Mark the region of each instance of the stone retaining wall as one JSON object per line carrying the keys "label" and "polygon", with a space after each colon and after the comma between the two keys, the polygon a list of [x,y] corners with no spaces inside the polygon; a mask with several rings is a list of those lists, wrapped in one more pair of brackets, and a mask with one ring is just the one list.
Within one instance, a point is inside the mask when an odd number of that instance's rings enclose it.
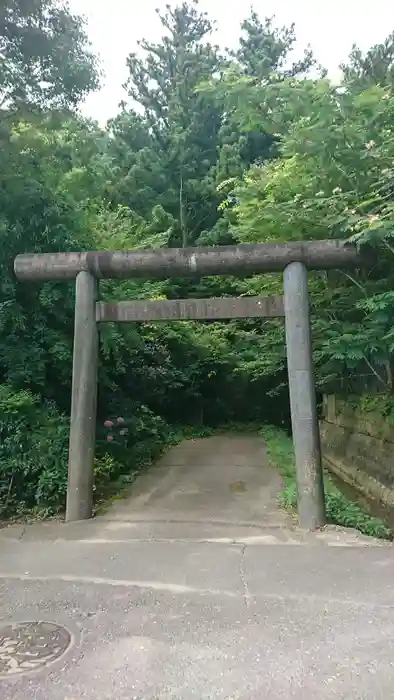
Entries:
{"label": "stone retaining wall", "polygon": [[342,480],[356,488],[363,495],[378,501],[387,506],[394,507],[394,426],[378,410],[370,411],[362,408],[362,401],[357,407],[351,400],[339,399],[334,396],[327,396],[324,400],[323,419],[320,424],[322,450],[325,466]]}

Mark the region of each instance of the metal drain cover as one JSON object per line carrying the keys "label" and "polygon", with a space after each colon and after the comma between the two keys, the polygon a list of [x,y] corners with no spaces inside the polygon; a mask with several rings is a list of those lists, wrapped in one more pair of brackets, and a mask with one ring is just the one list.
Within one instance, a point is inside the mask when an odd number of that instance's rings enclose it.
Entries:
{"label": "metal drain cover", "polygon": [[0,679],[27,673],[48,665],[58,659],[67,649],[71,643],[71,635],[66,629],[53,623],[33,621],[33,622],[10,623],[4,626],[0,626]]}

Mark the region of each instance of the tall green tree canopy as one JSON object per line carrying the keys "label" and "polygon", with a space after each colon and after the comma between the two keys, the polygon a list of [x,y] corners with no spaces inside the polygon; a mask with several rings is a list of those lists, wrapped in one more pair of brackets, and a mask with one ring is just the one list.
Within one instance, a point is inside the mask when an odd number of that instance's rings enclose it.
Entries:
{"label": "tall green tree canopy", "polygon": [[171,243],[186,246],[195,242],[202,230],[211,227],[217,219],[218,200],[211,171],[217,157],[218,137],[222,116],[214,101],[195,91],[202,79],[207,80],[225,65],[217,47],[210,42],[213,26],[206,14],[199,11],[197,3],[183,4],[172,10],[169,6],[165,13],[159,15],[164,34],[160,43],[156,44],[141,40],[139,54],[131,53],[127,61],[130,73],[126,86],[129,95],[141,111],[141,117],[133,111],[121,114],[112,126],[115,135],[127,150],[124,163],[125,179],[116,186],[115,198],[143,213],[144,201],[150,208],[154,197],[176,221]]}
{"label": "tall green tree canopy", "polygon": [[72,14],[67,3],[62,0],[2,0],[0,11],[0,106],[4,109],[12,109],[28,105],[37,107],[64,109],[73,108],[93,89],[98,86],[97,61],[90,48],[82,19]]}
{"label": "tall green tree canopy", "polygon": [[[269,157],[274,139],[257,126],[253,133],[241,134],[237,123],[231,119],[225,97],[218,88],[215,93],[199,89],[213,80],[226,89],[221,77],[234,60],[240,71],[254,80],[268,79],[274,71],[282,71],[295,40],[293,28],[275,29],[272,19],[261,22],[254,11],[241,27],[242,36],[239,50],[224,53],[211,41],[215,27],[206,14],[199,10],[198,2],[182,3],[158,16],[164,32],[161,42],[154,44],[144,40],[140,41],[140,51],[129,55],[128,64],[130,75],[125,87],[139,111],[124,111],[111,125],[118,154],[124,151],[113,194],[114,202],[126,204],[146,215],[153,197],[176,221],[170,245],[192,245],[199,241],[206,243],[230,243],[232,239],[218,212],[218,206],[222,198],[217,189],[217,184],[227,177],[236,175],[258,158]],[[293,75],[308,70],[313,64],[313,57],[307,52],[303,61],[289,67]]]}

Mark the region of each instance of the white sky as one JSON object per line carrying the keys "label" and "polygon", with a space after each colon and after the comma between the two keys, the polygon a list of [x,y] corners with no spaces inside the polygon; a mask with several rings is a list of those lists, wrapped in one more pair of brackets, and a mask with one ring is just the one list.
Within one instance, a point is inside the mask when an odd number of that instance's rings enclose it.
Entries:
{"label": "white sky", "polygon": [[[262,17],[275,15],[278,24],[288,24],[295,22],[299,49],[310,43],[319,62],[329,70],[329,75],[335,78],[338,64],[348,56],[353,43],[357,43],[362,49],[368,49],[371,45],[382,42],[394,28],[394,4],[388,0],[376,0],[372,2],[357,0],[326,0],[323,4],[317,0],[255,0],[253,7]],[[161,35],[160,23],[155,13],[155,7],[164,8],[168,0],[70,0],[72,11],[85,16],[88,21],[88,33],[95,52],[100,55],[105,75],[102,89],[89,97],[83,108],[84,114],[92,117],[104,124],[107,119],[116,114],[119,102],[127,97],[121,86],[127,76],[125,61],[128,54],[137,49],[136,42],[142,38],[157,40]],[[239,35],[239,23],[248,13],[248,4],[239,0],[200,0],[201,9],[208,11],[211,18],[217,21],[216,43],[222,46],[235,46]]]}

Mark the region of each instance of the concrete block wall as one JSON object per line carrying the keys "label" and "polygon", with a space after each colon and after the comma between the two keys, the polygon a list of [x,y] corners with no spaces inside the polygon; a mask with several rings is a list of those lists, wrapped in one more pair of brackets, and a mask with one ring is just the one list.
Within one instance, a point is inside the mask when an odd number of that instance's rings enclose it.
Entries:
{"label": "concrete block wall", "polygon": [[394,507],[394,425],[377,410],[367,410],[362,408],[362,401],[357,403],[331,395],[324,398],[323,419],[320,424],[322,450],[325,466],[341,479],[355,488],[365,497],[378,501],[387,506]]}

